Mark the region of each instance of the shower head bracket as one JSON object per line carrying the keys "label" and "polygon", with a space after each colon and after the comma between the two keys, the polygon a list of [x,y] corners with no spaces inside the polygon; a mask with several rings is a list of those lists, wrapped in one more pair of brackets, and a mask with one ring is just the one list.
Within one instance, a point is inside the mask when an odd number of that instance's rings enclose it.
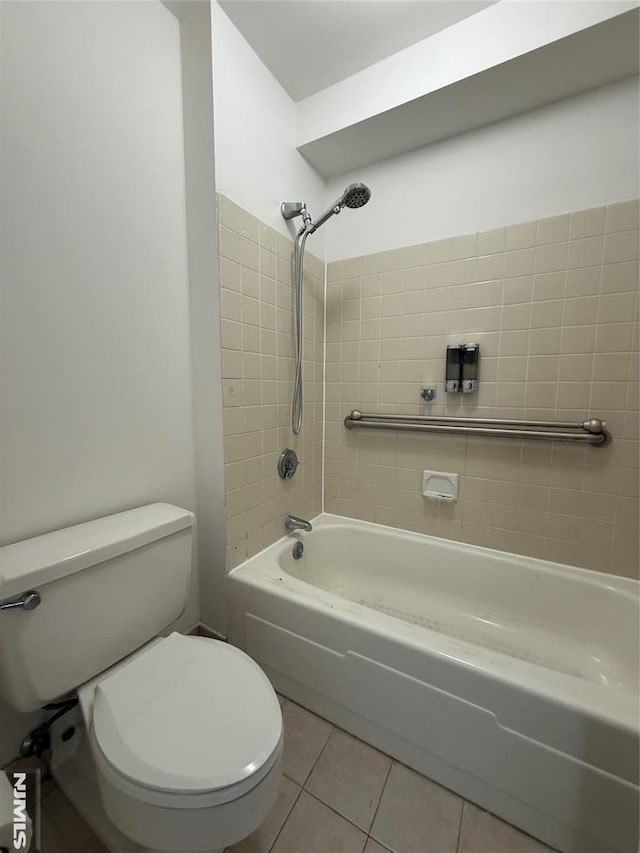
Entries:
{"label": "shower head bracket", "polygon": [[281,214],[285,220],[289,220],[297,216],[303,216],[306,211],[306,206],[305,202],[283,202],[281,205]]}

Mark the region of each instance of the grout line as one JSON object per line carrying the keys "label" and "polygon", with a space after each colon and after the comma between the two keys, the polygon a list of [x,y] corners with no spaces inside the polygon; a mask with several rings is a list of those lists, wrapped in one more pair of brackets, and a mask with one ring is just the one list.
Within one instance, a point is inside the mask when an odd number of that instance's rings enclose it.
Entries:
{"label": "grout line", "polygon": [[323,319],[323,351],[322,374],[322,431],[321,454],[321,510],[324,514],[325,508],[325,468],[326,452],[325,448],[326,442],[326,370],[327,360],[326,356],[327,338],[327,294],[328,272],[328,264],[325,260],[324,266]]}
{"label": "grout line", "polygon": [[[45,802],[54,790],[59,787],[51,775],[45,779],[41,778],[40,783],[40,803],[43,808],[45,803]],[[43,782],[49,782],[51,783],[43,786]]]}
{"label": "grout line", "polygon": [[327,803],[311,791],[304,787],[304,792],[326,807],[343,820],[350,824],[365,836],[365,845],[367,839],[369,836],[368,832],[358,825],[352,820],[340,812],[333,806]]}
{"label": "grout line", "polygon": [[462,798],[462,804],[459,825],[458,831],[458,835],[456,847],[456,853],[459,853],[460,844],[461,836],[461,832],[463,820],[465,806],[467,801],[466,799]]}
{"label": "grout line", "polygon": [[384,851],[384,853],[396,853],[392,849],[383,844],[378,840],[371,835],[367,835],[367,843],[369,839],[370,839]]}
{"label": "grout line", "polygon": [[305,786],[318,762],[322,756],[331,737],[336,728],[332,723],[332,729],[316,760],[313,764],[303,783],[301,784],[287,775],[283,772],[283,776],[284,776],[299,787],[299,791],[280,829],[269,850],[272,850],[276,843],[278,838],[284,829],[293,810],[302,792],[304,791],[312,796],[311,792],[307,790]]}
{"label": "grout line", "polygon": [[[593,322],[594,328],[594,338],[592,347],[589,380],[588,417],[590,417],[593,410],[594,382],[594,377],[597,349],[597,336],[600,323],[601,308],[602,304],[601,297],[601,282],[604,266],[604,249],[605,239],[603,238],[602,248],[599,260],[599,267],[600,271],[599,276],[596,309],[596,316]],[[581,494],[584,492],[584,470],[583,470],[580,487]],[[623,411],[626,411],[626,396]],[[564,339],[564,326],[562,334]]]}
{"label": "grout line", "polygon": [[383,784],[378,802],[370,825],[368,836],[373,838],[373,840],[377,842],[376,838],[370,835],[371,830],[372,830],[380,807],[388,782],[393,766],[398,763],[395,759],[392,759]]}
{"label": "grout line", "polygon": [[[299,790],[294,799],[283,821],[281,826],[268,850],[269,851],[273,850],[292,813],[294,808],[298,801],[303,790],[302,786],[298,786]],[[293,782],[295,780],[288,780]],[[288,779],[290,777],[285,777]]]}
{"label": "grout line", "polygon": [[332,725],[332,729],[315,762],[314,762],[301,787],[306,790],[306,785],[310,778],[316,766],[320,760],[336,728],[335,724],[330,724]]}

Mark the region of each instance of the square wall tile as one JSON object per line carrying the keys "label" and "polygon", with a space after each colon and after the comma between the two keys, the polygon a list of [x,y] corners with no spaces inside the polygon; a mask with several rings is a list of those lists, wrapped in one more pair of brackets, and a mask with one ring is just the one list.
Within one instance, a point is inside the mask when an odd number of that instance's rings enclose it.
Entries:
{"label": "square wall tile", "polygon": [[569,237],[570,214],[564,214],[558,216],[550,217],[539,220],[537,224],[536,239],[536,244],[540,245],[558,243],[564,243]]}
{"label": "square wall tile", "polygon": [[[630,562],[629,504],[621,504],[625,520],[609,518],[596,495],[637,500],[638,486],[638,201],[630,201],[533,220],[328,263],[325,305],[325,266],[309,252],[305,269],[305,427],[295,446],[303,462],[303,481],[283,489],[274,472],[278,449],[291,441],[288,429],[294,351],[290,240],[226,199],[220,199],[220,260],[223,388],[229,565],[234,565],[280,536],[279,518],[288,511],[311,516],[323,509],[322,455],[326,456],[325,509],[420,532],[627,574],[638,571]],[[432,412],[453,415],[578,421],[590,413],[608,420],[615,442],[604,450],[565,445],[449,437],[446,444],[431,436],[345,432],[342,419],[349,408],[402,413],[424,413],[418,394],[421,384],[435,384],[441,391]],[[481,345],[480,387],[476,396],[464,398],[443,394],[444,354],[447,343],[474,339]],[[418,484],[424,467],[457,471],[473,483],[452,512],[428,512]],[[588,552],[589,526],[554,505],[550,488],[575,493],[605,534],[608,544]],[[290,773],[302,785],[330,734],[324,731],[289,747]],[[352,802],[350,815],[365,827],[367,821]],[[321,787],[322,759],[313,782]]]}
{"label": "square wall tile", "polygon": [[597,236],[605,233],[605,226],[606,208],[600,207],[581,211],[577,211],[571,214],[569,238],[574,240]]}
{"label": "square wall tile", "polygon": [[638,200],[631,201],[610,205],[606,210],[606,233],[625,231],[637,231],[639,227],[639,215],[640,205]]}

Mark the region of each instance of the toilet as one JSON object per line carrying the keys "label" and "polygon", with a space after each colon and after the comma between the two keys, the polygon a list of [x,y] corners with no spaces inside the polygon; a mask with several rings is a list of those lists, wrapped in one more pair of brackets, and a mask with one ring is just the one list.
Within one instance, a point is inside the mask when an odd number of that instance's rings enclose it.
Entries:
{"label": "toilet", "polygon": [[272,686],[258,665],[241,650],[217,640],[174,633],[160,636],[182,612],[187,601],[192,560],[193,514],[169,504],[153,504],[0,548],[0,603],[17,605],[0,613],[0,697],[17,711],[33,711],[54,700],[76,696],[79,704],[52,727],[52,769],[57,782],[113,853],[217,853],[252,833],[261,824],[275,801],[280,783],[283,738],[281,708]]}

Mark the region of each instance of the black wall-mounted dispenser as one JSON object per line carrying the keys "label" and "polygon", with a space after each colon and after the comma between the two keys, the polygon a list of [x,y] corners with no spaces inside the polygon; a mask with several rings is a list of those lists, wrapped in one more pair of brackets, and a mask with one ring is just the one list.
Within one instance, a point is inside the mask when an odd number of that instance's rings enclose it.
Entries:
{"label": "black wall-mounted dispenser", "polygon": [[447,393],[474,393],[477,389],[480,348],[478,344],[447,345],[446,353],[446,376],[445,389]]}
{"label": "black wall-mounted dispenser", "polygon": [[464,394],[474,393],[477,389],[479,360],[479,344],[465,344],[462,348],[462,360],[461,389]]}
{"label": "black wall-mounted dispenser", "polygon": [[462,345],[448,345],[446,351],[446,378],[445,389],[447,393],[459,393],[461,389],[462,354],[463,350]]}

